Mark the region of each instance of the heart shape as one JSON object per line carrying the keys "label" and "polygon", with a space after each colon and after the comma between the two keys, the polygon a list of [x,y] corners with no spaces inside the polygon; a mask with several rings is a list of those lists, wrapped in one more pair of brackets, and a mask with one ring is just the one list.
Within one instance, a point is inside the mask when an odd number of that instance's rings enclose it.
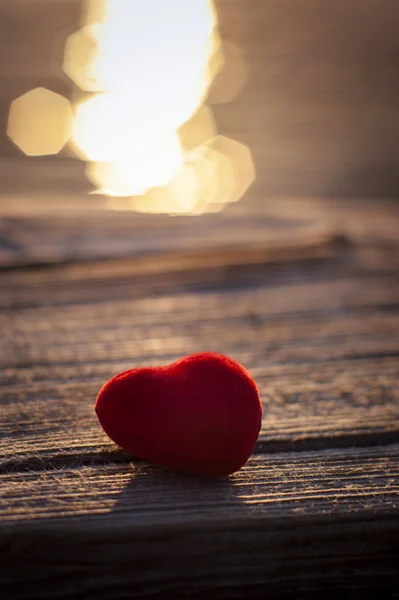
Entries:
{"label": "heart shape", "polygon": [[107,435],[121,448],[146,461],[171,468],[205,476],[223,476],[233,473],[244,465],[253,450],[261,425],[262,409],[256,384],[250,374],[237,362],[225,356],[212,353],[201,353],[187,356],[167,366],[134,368],[115,375],[101,389],[97,397],[95,409],[100,422]]}

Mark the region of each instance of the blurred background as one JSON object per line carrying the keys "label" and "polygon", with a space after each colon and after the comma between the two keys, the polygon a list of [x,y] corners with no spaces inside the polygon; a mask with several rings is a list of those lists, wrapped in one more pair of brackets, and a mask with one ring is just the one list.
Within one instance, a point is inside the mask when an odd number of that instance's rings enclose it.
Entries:
{"label": "blurred background", "polygon": [[[262,233],[253,217],[279,202],[295,217],[292,198],[347,198],[392,199],[399,193],[399,6],[397,0],[223,0],[147,0],[2,0],[0,4],[0,214],[25,216],[37,213],[62,217],[75,211],[105,209],[131,220],[136,214],[162,214],[162,220],[150,221],[151,226],[162,227],[170,215],[196,215],[198,224],[186,226],[218,230],[208,235],[222,235],[223,223],[238,215],[242,232],[233,239],[262,239]],[[21,232],[5,242],[5,226],[3,221],[3,251],[9,255],[25,242]],[[123,242],[108,238],[110,251]],[[197,216],[212,213],[205,221]]]}

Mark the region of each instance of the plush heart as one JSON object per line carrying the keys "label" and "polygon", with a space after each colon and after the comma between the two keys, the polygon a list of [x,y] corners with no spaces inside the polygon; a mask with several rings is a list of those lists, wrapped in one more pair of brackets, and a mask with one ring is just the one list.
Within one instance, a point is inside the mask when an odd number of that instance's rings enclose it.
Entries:
{"label": "plush heart", "polygon": [[211,353],[201,353],[185,357],[167,366],[136,368],[117,374],[104,385],[98,394],[95,409],[101,425],[110,438],[121,447],[136,456],[152,463],[205,476],[223,476],[234,472],[244,465],[253,450],[261,425],[262,409],[256,385],[249,373],[237,362],[225,356]]}

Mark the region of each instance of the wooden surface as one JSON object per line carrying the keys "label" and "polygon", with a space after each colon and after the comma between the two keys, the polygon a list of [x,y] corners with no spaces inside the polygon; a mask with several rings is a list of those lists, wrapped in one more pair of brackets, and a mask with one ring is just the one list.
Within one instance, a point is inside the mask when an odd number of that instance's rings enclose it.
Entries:
{"label": "wooden surface", "polygon": [[[376,593],[394,598],[399,590],[396,555],[399,550],[399,317],[399,246],[391,239],[363,238],[362,242],[335,235],[285,253],[280,245],[246,250],[239,264],[227,248],[224,255],[204,254],[173,256],[148,255],[119,261],[62,263],[2,269],[0,294],[1,318],[0,442],[2,509],[0,516],[0,594],[6,598],[59,598],[205,597],[210,598],[253,597],[298,598],[331,597],[331,593],[353,598],[374,597]],[[225,352],[243,363],[257,379],[264,408],[262,429],[252,458],[241,472],[219,481],[196,478],[147,465],[117,449],[103,433],[92,408],[101,383],[116,372],[135,365],[164,363],[199,349]]]}
{"label": "wooden surface", "polygon": [[396,597],[398,535],[399,447],[359,450],[263,455],[252,458],[247,466],[227,480],[209,481],[171,473],[137,464],[76,467],[25,474],[2,475],[7,497],[7,508],[2,520],[0,547],[5,556],[0,590],[5,598],[20,598],[21,585],[29,586],[28,598],[152,598],[173,597],[246,598],[250,597],[295,598],[331,597],[335,592],[349,598]]}
{"label": "wooden surface", "polygon": [[[25,191],[12,196],[0,194],[0,268],[76,262],[88,260],[135,257],[135,269],[141,273],[167,269],[193,265],[200,259],[204,266],[231,263],[262,262],[269,257],[280,261],[298,256],[325,254],[325,244],[336,237],[344,238],[350,243],[397,243],[399,227],[399,202],[380,198],[369,200],[340,199],[333,201],[311,198],[266,198],[258,190],[251,188],[249,194],[240,202],[230,205],[222,213],[202,215],[197,217],[185,216],[170,218],[164,215],[148,215],[125,211],[106,211],[105,198],[92,202],[93,197],[69,191],[66,196],[61,196],[53,184],[48,191],[31,191],[35,184],[32,170],[25,170],[23,184]],[[15,160],[2,165],[0,160],[0,175],[16,170]],[[61,166],[53,165],[47,169],[54,175],[50,179],[63,179]],[[69,171],[70,178],[74,182],[76,173]]]}
{"label": "wooden surface", "polygon": [[53,459],[61,453],[93,452],[110,448],[93,412],[93,400],[101,384],[113,374],[134,365],[165,363],[200,349],[230,354],[249,368],[257,380],[265,407],[260,443],[266,449],[283,449],[371,443],[399,441],[399,388],[398,384],[399,324],[397,311],[399,294],[399,251],[384,248],[360,251],[337,241],[326,244],[324,257],[315,248],[315,258],[296,258],[287,262],[208,268],[189,268],[145,275],[129,271],[135,263],[124,263],[117,272],[114,264],[92,264],[49,268],[41,271],[10,271],[3,274],[3,288],[0,292],[2,342],[0,382],[4,406],[0,432],[4,434],[0,446],[0,458],[18,464],[33,452]]}
{"label": "wooden surface", "polygon": [[[397,0],[219,0],[222,38],[240,46],[247,65],[247,83],[231,104],[213,106],[219,132],[249,145],[258,176],[245,198],[218,215],[175,218],[104,212],[104,199],[85,195],[84,163],[68,159],[24,159],[4,134],[11,99],[39,85],[69,96],[72,88],[61,67],[64,42],[78,26],[80,0],[0,0],[0,18],[0,228],[0,597],[5,599],[214,598],[399,598],[399,298],[398,125],[399,71],[397,67],[399,12]],[[200,479],[150,466],[116,448],[103,433],[93,411],[95,396],[107,377],[130,366],[163,363],[199,349],[219,351],[238,359],[251,371],[259,386],[265,416],[253,456],[241,471],[221,481]]]}

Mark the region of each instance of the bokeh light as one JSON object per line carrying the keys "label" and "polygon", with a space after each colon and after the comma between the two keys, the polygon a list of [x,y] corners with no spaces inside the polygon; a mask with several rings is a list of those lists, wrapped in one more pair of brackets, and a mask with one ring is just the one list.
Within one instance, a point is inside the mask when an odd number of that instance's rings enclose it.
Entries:
{"label": "bokeh light", "polygon": [[167,185],[153,188],[143,195],[122,201],[118,199],[112,200],[110,207],[120,210],[135,210],[139,212],[154,213],[162,213],[170,215],[197,215],[209,212],[218,212],[241,197],[252,183],[255,177],[255,171],[250,153],[246,146],[223,136],[218,136],[185,155],[187,159]]}
{"label": "bokeh light", "polygon": [[184,123],[178,132],[181,143],[185,151],[191,151],[216,136],[216,126],[211,109],[206,106],[202,106],[191,119]]}
{"label": "bokeh light", "polygon": [[[138,146],[142,145],[145,153],[145,145],[151,145],[153,138],[161,140],[170,139],[177,140],[176,127],[163,127],[164,117],[158,109],[148,114],[142,111],[132,110],[130,96],[117,93],[105,93],[93,96],[77,105],[72,138],[72,144],[75,150],[84,160],[101,161],[131,161],[132,153],[136,156]],[[170,152],[170,146],[161,141],[161,145],[166,152]]]}
{"label": "bokeh light", "polygon": [[142,194],[151,187],[166,185],[175,175],[183,164],[183,155],[177,134],[173,132],[165,135],[145,139],[134,145],[134,137],[126,140],[129,145],[124,156],[116,156],[116,160],[109,160],[89,162],[86,169],[87,175],[102,193],[109,195],[128,196]]}
{"label": "bokeh light", "polygon": [[82,4],[81,19],[81,23],[82,27],[93,24],[97,23],[101,23],[106,21],[109,0],[83,0]]}
{"label": "bokeh light", "polygon": [[234,100],[239,94],[246,83],[248,72],[248,68],[245,59],[239,46],[231,42],[225,42],[223,45],[223,68],[217,78],[214,78],[213,85],[209,86],[207,101],[210,105],[228,103]]}
{"label": "bokeh light", "polygon": [[28,92],[13,101],[10,108],[7,127],[7,134],[14,143],[28,156],[35,156],[56,154],[62,149],[69,139],[72,130],[73,116],[69,101],[60,95],[44,88],[40,87]]}
{"label": "bokeh light", "polygon": [[[154,187],[154,198],[162,188],[165,196],[170,196],[168,185],[174,190],[180,185],[186,191],[193,165],[183,169],[187,154],[216,135],[216,129],[211,110],[203,104],[212,81],[222,67],[224,59],[214,6],[210,0],[171,0],[167,1],[149,0],[145,3],[134,0],[112,0],[97,2],[90,0],[84,4],[82,16],[82,29],[68,37],[64,57],[64,70],[81,90],[92,93],[75,104],[75,116],[71,145],[76,155],[89,163],[86,170],[87,175],[97,188],[97,192],[113,196],[141,196]],[[193,205],[193,200],[182,200],[183,191],[173,203],[178,209]]]}
{"label": "bokeh light", "polygon": [[[94,92],[107,91],[132,93],[132,111],[137,101],[140,109],[143,102],[152,102],[154,94],[158,97],[160,93],[170,96],[181,109],[181,122],[185,121],[184,114],[189,111],[187,118],[198,106],[211,83],[210,77],[215,75],[220,65],[220,60],[215,62],[215,54],[220,54],[220,38],[214,28],[216,21],[213,5],[208,0],[170,0],[166,2],[158,0],[148,0],[144,3],[136,0],[109,0],[95,9],[92,1],[84,12],[88,20],[80,31],[73,34],[67,40],[64,58],[64,70],[81,89]],[[212,61],[212,68],[207,65]]]}
{"label": "bokeh light", "polygon": [[233,182],[228,181],[226,177],[222,177],[220,192],[220,202],[227,203],[235,202],[241,198],[255,179],[256,174],[254,165],[250,150],[247,146],[237,141],[224,136],[218,136],[209,142],[209,148],[225,160],[228,160],[230,167],[230,171],[233,175]]}
{"label": "bokeh light", "polygon": [[63,69],[77,87],[72,110],[68,100],[43,88],[32,90],[11,104],[7,134],[27,155],[55,154],[68,142],[76,157],[86,162],[86,175],[95,188],[93,192],[108,196],[111,208],[177,215],[216,212],[242,197],[256,176],[250,150],[242,144],[218,134],[210,104],[231,101],[239,92],[244,84],[247,72],[245,62],[238,48],[230,42],[222,43],[218,29],[217,16],[213,0],[84,0],[82,10],[81,29],[68,37],[65,47]]}
{"label": "bokeh light", "polygon": [[63,69],[77,87],[88,92],[94,92],[99,91],[97,79],[95,73],[96,58],[98,51],[98,35],[99,37],[98,25],[93,24],[82,28],[69,36],[66,42],[64,53]]}
{"label": "bokeh light", "polygon": [[206,74],[208,85],[207,93],[208,95],[219,73],[223,71],[226,62],[225,57],[224,45],[217,28],[215,28],[207,41],[206,54],[207,57]]}

